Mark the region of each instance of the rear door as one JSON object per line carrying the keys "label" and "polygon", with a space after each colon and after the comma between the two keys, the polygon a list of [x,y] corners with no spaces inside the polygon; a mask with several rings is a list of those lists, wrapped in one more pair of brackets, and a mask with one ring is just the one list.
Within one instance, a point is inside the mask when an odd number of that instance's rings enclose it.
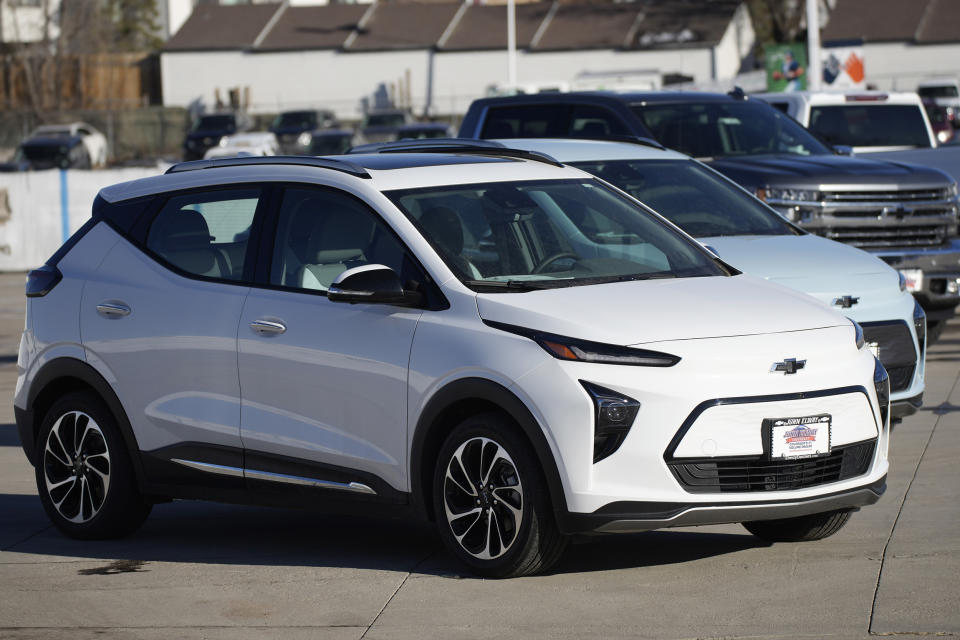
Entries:
{"label": "rear door", "polygon": [[258,209],[263,207],[265,188],[257,185],[178,193],[158,198],[151,206],[153,211],[111,250],[84,289],[80,320],[82,339],[89,358],[107,373],[128,415],[152,481],[242,486],[242,478],[229,469],[242,470],[242,447],[240,437],[240,390],[236,360],[237,326],[248,287],[248,239]]}
{"label": "rear door", "polygon": [[328,301],[325,291],[343,270],[367,264],[383,264],[397,271],[405,282],[419,278],[419,268],[395,234],[371,208],[347,192],[329,188],[293,185],[284,191],[273,229],[272,258],[265,266],[262,286],[252,289],[244,304],[239,327],[239,367],[242,392],[242,428],[248,481],[261,480],[260,490],[298,484],[334,490],[330,495],[371,494],[389,498],[406,489],[407,381],[410,348],[421,310],[380,304],[347,304]]}

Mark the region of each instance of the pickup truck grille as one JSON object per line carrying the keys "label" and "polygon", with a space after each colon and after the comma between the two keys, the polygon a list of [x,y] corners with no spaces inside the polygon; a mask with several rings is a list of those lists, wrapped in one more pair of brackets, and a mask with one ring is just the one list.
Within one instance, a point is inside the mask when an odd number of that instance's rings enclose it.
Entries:
{"label": "pickup truck grille", "polygon": [[923,248],[945,246],[956,232],[957,218],[957,201],[947,186],[917,189],[862,191],[838,190],[824,190],[819,205],[814,211],[814,217],[802,225],[820,235],[864,249]]}
{"label": "pickup truck grille", "polygon": [[861,248],[912,247],[921,247],[938,246],[944,244],[949,236],[949,226],[945,224],[925,226],[917,225],[897,225],[892,223],[888,226],[829,227],[822,230],[821,234],[831,239]]}

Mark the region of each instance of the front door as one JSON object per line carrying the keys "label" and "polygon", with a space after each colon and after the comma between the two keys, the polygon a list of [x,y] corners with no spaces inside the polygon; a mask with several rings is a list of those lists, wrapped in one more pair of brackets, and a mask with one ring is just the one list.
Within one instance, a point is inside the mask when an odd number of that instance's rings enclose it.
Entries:
{"label": "front door", "polygon": [[291,187],[284,192],[276,221],[268,288],[252,288],[241,313],[238,346],[242,404],[241,427],[248,478],[275,483],[311,484],[343,493],[387,494],[406,490],[406,408],[409,353],[421,310],[385,305],[346,304],[329,301],[324,292],[345,269],[366,264],[386,264],[407,280],[414,266],[401,242],[372,209],[347,193],[329,188]]}

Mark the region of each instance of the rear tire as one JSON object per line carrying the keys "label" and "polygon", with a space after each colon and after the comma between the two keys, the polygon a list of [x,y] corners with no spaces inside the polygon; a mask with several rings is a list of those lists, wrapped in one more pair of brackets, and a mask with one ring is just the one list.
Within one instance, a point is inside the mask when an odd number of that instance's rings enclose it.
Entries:
{"label": "rear tire", "polygon": [[539,463],[531,448],[512,423],[502,414],[491,412],[468,417],[455,427],[440,450],[436,463],[433,484],[433,506],[439,533],[448,549],[474,572],[483,576],[503,578],[535,574],[546,570],[558,560],[566,546],[568,539],[560,533],[551,509],[548,490]]}
{"label": "rear tire", "polygon": [[832,511],[793,518],[747,522],[741,523],[749,532],[760,539],[770,542],[796,542],[820,540],[835,534],[845,526],[851,515],[852,511]]}
{"label": "rear tire", "polygon": [[139,493],[133,468],[121,434],[112,414],[99,397],[89,392],[72,392],[59,399],[47,410],[38,435],[37,448],[36,481],[42,504],[52,523],[64,534],[79,539],[100,539],[120,537],[136,531],[150,513],[152,506]]}

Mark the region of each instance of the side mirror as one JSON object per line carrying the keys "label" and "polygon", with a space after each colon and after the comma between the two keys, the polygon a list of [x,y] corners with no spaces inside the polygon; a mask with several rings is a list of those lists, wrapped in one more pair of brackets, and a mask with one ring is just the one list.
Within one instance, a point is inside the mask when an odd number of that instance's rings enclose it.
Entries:
{"label": "side mirror", "polygon": [[845,156],[854,156],[854,151],[852,146],[846,145],[833,145],[833,149],[835,154]]}
{"label": "side mirror", "polygon": [[414,305],[419,303],[422,297],[420,293],[412,291],[405,291],[397,273],[387,266],[379,264],[372,264],[348,269],[341,273],[327,290],[327,298],[334,302],[407,305]]}

